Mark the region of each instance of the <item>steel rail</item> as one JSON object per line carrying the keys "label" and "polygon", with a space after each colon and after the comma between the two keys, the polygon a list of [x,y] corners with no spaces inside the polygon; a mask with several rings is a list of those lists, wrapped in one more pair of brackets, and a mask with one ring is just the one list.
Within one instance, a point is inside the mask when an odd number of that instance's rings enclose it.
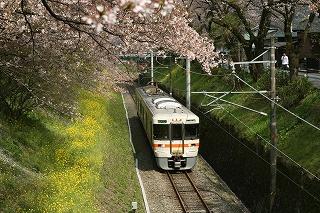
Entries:
{"label": "steel rail", "polygon": [[[172,174],[168,171],[167,170],[167,174],[172,185],[177,196],[179,200],[179,202],[182,208],[184,213],[190,212],[187,209],[187,207],[183,199],[180,194],[179,190],[177,188],[176,184],[173,179]],[[205,209],[206,212],[210,213],[211,211],[207,204],[205,202],[199,191],[195,185],[193,181],[187,172],[188,171],[182,171],[183,173],[187,178],[192,187],[198,196],[202,204]]]}
{"label": "steel rail", "polygon": [[182,198],[176,186],[172,177],[172,176],[168,170],[167,173],[167,174],[173,187],[176,194],[179,200],[181,206],[183,210],[183,212],[187,213],[187,210]]}
{"label": "steel rail", "polygon": [[211,211],[210,209],[205,202],[199,191],[195,185],[193,181],[189,175],[185,170],[184,173],[186,175],[192,186],[196,192],[202,203],[206,210],[206,211],[210,213]]}

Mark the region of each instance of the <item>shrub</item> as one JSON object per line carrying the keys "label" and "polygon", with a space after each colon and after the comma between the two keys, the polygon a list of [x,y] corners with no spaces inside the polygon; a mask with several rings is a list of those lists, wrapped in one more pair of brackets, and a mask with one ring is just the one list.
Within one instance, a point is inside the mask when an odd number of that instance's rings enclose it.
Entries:
{"label": "shrub", "polygon": [[312,86],[308,79],[304,77],[300,78],[298,78],[291,81],[286,85],[283,86],[278,89],[278,94],[281,99],[281,104],[285,107],[287,108],[295,106],[303,99],[304,99],[311,90]]}
{"label": "shrub", "polygon": [[[262,90],[270,90],[271,86],[270,70],[265,70],[259,79],[257,83],[257,87]],[[288,85],[289,81],[289,74],[285,72],[277,71],[276,74],[276,84],[278,88],[283,86]]]}
{"label": "shrub", "polygon": [[0,70],[0,112],[1,112],[9,117],[15,118],[19,117],[24,113],[28,111],[33,108],[36,104],[36,100],[33,96],[30,90],[22,83],[15,79],[14,76],[10,76],[4,72],[6,71]]}

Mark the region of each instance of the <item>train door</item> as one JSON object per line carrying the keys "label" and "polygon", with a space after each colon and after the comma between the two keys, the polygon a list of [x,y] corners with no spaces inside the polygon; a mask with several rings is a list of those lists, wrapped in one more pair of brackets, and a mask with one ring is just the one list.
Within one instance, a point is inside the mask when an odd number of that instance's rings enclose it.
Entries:
{"label": "train door", "polygon": [[181,124],[170,123],[169,128],[170,149],[171,158],[168,159],[168,166],[171,168],[178,169],[186,166],[186,160],[183,156],[184,152],[184,132],[185,132],[184,128],[184,124],[179,123]]}
{"label": "train door", "polygon": [[[184,124],[180,124],[170,123],[169,128],[170,149],[170,154],[173,156],[182,156],[184,153]],[[173,142],[174,140],[174,144]],[[180,142],[177,142],[178,141]]]}

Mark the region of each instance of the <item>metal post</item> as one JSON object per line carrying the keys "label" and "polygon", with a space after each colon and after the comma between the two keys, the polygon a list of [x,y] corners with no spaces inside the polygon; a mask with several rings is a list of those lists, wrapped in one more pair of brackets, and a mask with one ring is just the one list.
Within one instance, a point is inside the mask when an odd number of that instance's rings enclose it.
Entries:
{"label": "metal post", "polygon": [[172,70],[170,67],[170,96],[172,96],[172,91],[173,93],[172,89],[173,91],[172,82]]}
{"label": "metal post", "polygon": [[238,61],[241,61],[241,44],[242,43],[238,42]]}
{"label": "metal post", "polygon": [[172,96],[172,91],[173,93],[172,89],[173,91],[172,82],[172,58],[170,53],[170,64],[169,68],[170,76],[170,96]]}
{"label": "metal post", "polygon": [[153,57],[153,53],[152,49],[150,54],[151,62],[151,84],[154,85],[154,68]]}
{"label": "metal post", "polygon": [[191,109],[191,85],[190,68],[190,60],[188,57],[186,60],[186,107],[189,109]]}
{"label": "metal post", "polygon": [[[270,161],[271,165],[270,172],[271,176],[270,187],[270,205],[269,210],[271,213],[274,205],[274,204],[276,193],[276,187],[277,165],[277,152],[276,148],[277,142],[277,138],[276,117],[276,106],[274,102],[271,102],[271,115],[270,120],[271,140],[271,144],[274,146],[270,148]],[[276,85],[275,54],[275,41],[273,35],[271,38],[271,57],[270,61],[271,73],[271,99],[276,102]]]}

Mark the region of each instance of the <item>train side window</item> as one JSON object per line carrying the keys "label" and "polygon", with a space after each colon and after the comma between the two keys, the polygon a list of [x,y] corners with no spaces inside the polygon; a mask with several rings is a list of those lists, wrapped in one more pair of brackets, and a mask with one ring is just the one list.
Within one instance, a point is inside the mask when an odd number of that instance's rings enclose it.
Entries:
{"label": "train side window", "polygon": [[172,140],[182,140],[182,125],[180,124],[172,124]]}
{"label": "train side window", "polygon": [[185,139],[187,139],[191,140],[199,138],[199,124],[186,124],[185,127]]}
{"label": "train side window", "polygon": [[154,124],[153,127],[153,138],[156,140],[168,140],[169,138],[169,125],[163,124]]}

